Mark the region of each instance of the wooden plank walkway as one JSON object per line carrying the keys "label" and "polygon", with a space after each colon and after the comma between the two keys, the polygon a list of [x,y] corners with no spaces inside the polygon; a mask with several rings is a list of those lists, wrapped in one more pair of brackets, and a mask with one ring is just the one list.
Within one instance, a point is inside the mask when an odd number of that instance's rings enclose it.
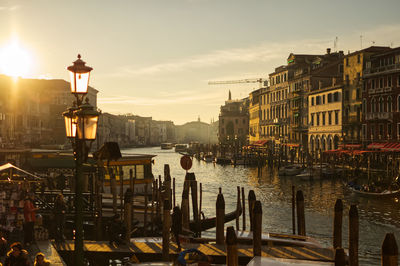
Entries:
{"label": "wooden plank walkway", "polygon": [[[162,257],[162,243],[153,241],[133,242],[129,245],[118,246],[113,246],[104,241],[84,241],[84,249],[86,253],[114,253],[112,256],[119,254],[126,256],[135,254],[138,258],[149,257],[154,259]],[[268,257],[290,259],[306,260],[310,261],[331,262],[334,260],[334,254],[333,249],[312,247],[300,247],[278,246],[274,247],[262,246],[262,257]],[[182,246],[183,249],[196,248],[207,255],[219,261],[223,260],[226,256],[226,249],[225,245],[209,244],[183,243]],[[253,256],[252,246],[248,245],[238,245],[238,252],[239,260],[250,260]],[[70,252],[74,250],[74,241],[67,241],[63,243],[56,243],[54,244],[57,250],[61,252]],[[177,245],[171,242],[169,252],[173,258],[179,253],[177,250]]]}

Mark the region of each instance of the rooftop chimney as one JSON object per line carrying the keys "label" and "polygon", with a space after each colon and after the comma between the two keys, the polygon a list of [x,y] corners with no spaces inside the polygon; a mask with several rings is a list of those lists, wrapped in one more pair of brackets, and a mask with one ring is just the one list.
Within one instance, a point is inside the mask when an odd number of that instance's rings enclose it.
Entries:
{"label": "rooftop chimney", "polygon": [[331,52],[331,48],[327,48],[327,54],[329,55]]}

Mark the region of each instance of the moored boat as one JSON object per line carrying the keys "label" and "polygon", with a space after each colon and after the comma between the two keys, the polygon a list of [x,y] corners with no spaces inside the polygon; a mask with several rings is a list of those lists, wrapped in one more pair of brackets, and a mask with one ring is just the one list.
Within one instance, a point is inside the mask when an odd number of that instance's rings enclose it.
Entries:
{"label": "moored boat", "polygon": [[360,196],[371,197],[395,197],[400,196],[400,189],[396,190],[385,190],[381,192],[376,192],[364,191],[361,186],[352,186],[348,185],[348,188],[355,194]]}
{"label": "moored boat", "polygon": [[284,176],[294,176],[300,174],[303,169],[300,165],[287,165],[289,166],[285,166],[279,169],[278,174]]}
{"label": "moored boat", "polygon": [[172,144],[174,143],[161,143],[161,149],[172,149],[174,145]]}
{"label": "moored boat", "polygon": [[187,144],[176,144],[175,147],[175,152],[186,152],[187,150],[187,146],[188,148]]}

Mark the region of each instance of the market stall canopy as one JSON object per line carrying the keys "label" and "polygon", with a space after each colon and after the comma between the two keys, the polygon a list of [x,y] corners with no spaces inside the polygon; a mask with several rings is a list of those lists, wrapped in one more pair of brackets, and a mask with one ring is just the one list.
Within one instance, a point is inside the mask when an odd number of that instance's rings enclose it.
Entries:
{"label": "market stall canopy", "polygon": [[[8,163],[1,166],[0,167],[0,173],[7,171],[9,171],[9,180],[11,175],[13,171],[14,170],[21,172],[30,177],[36,179],[41,179],[40,177],[26,171],[11,164],[12,163]],[[12,180],[12,177],[11,178]]]}

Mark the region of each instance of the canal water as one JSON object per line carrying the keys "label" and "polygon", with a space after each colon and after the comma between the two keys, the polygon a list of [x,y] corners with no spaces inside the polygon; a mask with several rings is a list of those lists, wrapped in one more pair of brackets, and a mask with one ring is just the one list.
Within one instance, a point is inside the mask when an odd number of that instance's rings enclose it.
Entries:
{"label": "canal water", "polygon": [[[359,259],[360,265],[380,265],[380,258],[381,246],[386,233],[393,232],[400,247],[400,203],[398,198],[381,199],[365,198],[355,195],[345,188],[340,178],[327,180],[309,181],[303,181],[290,177],[278,177],[277,169],[263,168],[262,177],[258,177],[257,168],[238,166],[223,166],[194,159],[192,168],[188,171],[194,172],[198,183],[202,183],[203,193],[203,202],[202,209],[206,217],[216,216],[215,206],[219,186],[224,194],[226,213],[236,209],[237,186],[245,187],[246,203],[248,191],[254,189],[257,199],[262,202],[263,220],[263,232],[292,233],[291,208],[291,190],[293,185],[298,190],[302,190],[305,198],[306,234],[315,238],[326,247],[332,246],[333,218],[334,206],[336,199],[341,198],[344,204],[343,231],[343,247],[348,249],[348,212],[351,204],[358,204],[360,230],[359,251]],[[164,164],[170,164],[171,177],[176,179],[176,191],[177,203],[181,203],[181,198],[183,182],[186,171],[181,168],[180,163],[181,155],[171,150],[162,150],[158,147],[140,148],[123,150],[123,153],[155,154],[153,170],[154,177],[163,176]],[[246,206],[247,229],[249,228],[248,219],[248,207]],[[242,229],[242,217],[240,217],[240,226]]]}

